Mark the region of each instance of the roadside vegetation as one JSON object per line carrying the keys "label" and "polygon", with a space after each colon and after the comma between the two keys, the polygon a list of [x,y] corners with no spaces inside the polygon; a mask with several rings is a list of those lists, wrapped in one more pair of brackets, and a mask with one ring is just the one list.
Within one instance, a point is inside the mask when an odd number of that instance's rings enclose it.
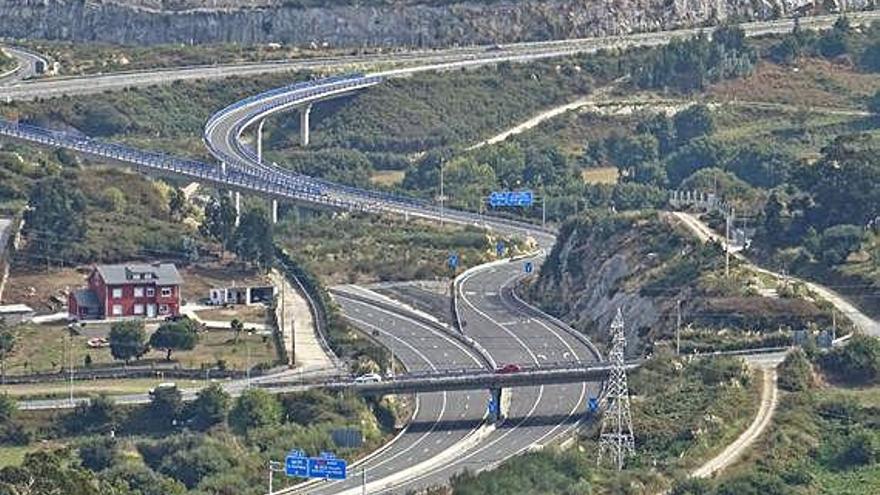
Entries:
{"label": "roadside vegetation", "polygon": [[261,62],[356,54],[361,50],[343,50],[268,44],[247,45],[234,43],[222,44],[202,44],[196,45],[174,44],[146,46],[122,45],[44,40],[28,40],[21,45],[60,64],[60,75],[73,76],[187,66]]}
{"label": "roadside vegetation", "polygon": [[10,56],[2,50],[0,50],[0,74],[4,73],[15,68],[17,64],[16,60]]}
{"label": "roadside vegetation", "polygon": [[586,425],[575,447],[562,451],[551,449],[514,458],[497,469],[475,475],[467,474],[453,480],[451,489],[435,489],[432,494],[476,495],[486,493],[510,494],[515,493],[556,495],[580,493],[658,493],[686,471],[709,457],[738,434],[751,420],[757,407],[759,391],[758,383],[738,358],[685,360],[661,354],[647,366],[632,373],[631,382],[633,422],[636,438],[637,457],[630,460],[626,471],[620,474],[607,464],[596,466],[598,418]]}
{"label": "roadside vegetation", "polygon": [[459,257],[459,271],[495,258],[496,242],[501,241],[513,252],[527,248],[523,239],[502,238],[489,234],[477,227],[465,227],[447,224],[441,227],[438,223],[373,215],[331,215],[306,213],[289,219],[280,227],[279,239],[311,271],[328,284],[405,280],[446,279],[453,275],[448,265],[449,254],[456,253]]}
{"label": "roadside vegetation", "polygon": [[[273,396],[260,389],[251,389],[234,399],[215,384],[200,390],[195,401],[185,404],[178,389],[166,386],[155,388],[149,405],[120,407],[100,396],[70,412],[19,412],[8,396],[0,396],[0,451],[22,459],[20,465],[5,465],[0,471],[0,486],[9,493],[71,493],[71,488],[84,495],[114,493],[125,495],[168,495],[192,493],[225,493],[258,494],[264,491],[265,466],[269,459],[281,460],[293,445],[313,454],[331,450],[351,460],[375,448],[394,430],[395,407],[387,401],[365,401],[357,397],[329,395],[318,392]],[[353,428],[363,433],[364,443],[359,449],[337,447],[331,440],[331,431],[339,428]],[[280,476],[276,488],[282,487],[287,481]]]}

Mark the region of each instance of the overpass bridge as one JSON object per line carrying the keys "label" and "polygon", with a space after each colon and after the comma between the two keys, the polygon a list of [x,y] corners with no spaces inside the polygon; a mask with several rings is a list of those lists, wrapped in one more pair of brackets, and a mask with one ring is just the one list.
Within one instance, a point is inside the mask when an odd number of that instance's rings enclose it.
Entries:
{"label": "overpass bridge", "polygon": [[[275,381],[257,385],[275,393],[284,393],[319,388],[327,391],[352,392],[364,395],[376,395],[466,390],[497,389],[546,385],[604,381],[611,368],[607,364],[588,366],[574,362],[537,367],[522,367],[517,371],[504,373],[478,368],[470,368],[401,374],[374,382],[359,382],[355,379],[339,380],[332,380],[307,384],[297,381]],[[627,369],[634,369],[641,365],[641,360],[628,363]]]}

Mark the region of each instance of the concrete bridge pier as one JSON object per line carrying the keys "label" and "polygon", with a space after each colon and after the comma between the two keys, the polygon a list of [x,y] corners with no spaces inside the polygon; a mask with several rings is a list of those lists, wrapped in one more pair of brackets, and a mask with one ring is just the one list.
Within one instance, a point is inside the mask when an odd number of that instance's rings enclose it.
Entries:
{"label": "concrete bridge pier", "polygon": [[226,164],[225,162],[221,162],[220,167],[221,165],[221,171],[222,175],[226,175]]}
{"label": "concrete bridge pier", "polygon": [[257,161],[259,164],[263,164],[262,155],[262,141],[263,127],[265,123],[265,118],[259,121],[256,129],[255,144],[256,149]]}
{"label": "concrete bridge pier", "polygon": [[311,111],[312,105],[310,104],[300,108],[300,127],[301,147],[307,147],[309,143],[309,116]]}
{"label": "concrete bridge pier", "polygon": [[234,194],[234,198],[235,212],[236,213],[235,220],[235,226],[238,227],[240,223],[241,209],[241,199],[240,192],[236,191]]}
{"label": "concrete bridge pier", "polygon": [[500,388],[490,389],[490,395],[489,410],[490,416],[494,422],[502,421],[507,418],[510,404],[510,393],[506,389]]}
{"label": "concrete bridge pier", "polygon": [[278,220],[278,203],[277,199],[272,199],[271,202],[271,218],[272,224],[277,224]]}

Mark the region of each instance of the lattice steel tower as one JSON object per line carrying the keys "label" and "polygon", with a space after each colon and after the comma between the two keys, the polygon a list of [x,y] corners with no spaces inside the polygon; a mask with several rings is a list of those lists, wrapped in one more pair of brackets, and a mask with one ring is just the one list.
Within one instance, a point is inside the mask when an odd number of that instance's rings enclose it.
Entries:
{"label": "lattice steel tower", "polygon": [[635,454],[634,439],[627,379],[624,359],[626,343],[623,317],[619,307],[617,313],[611,325],[612,339],[612,347],[609,357],[609,362],[611,370],[607,384],[607,392],[605,398],[605,408],[600,433],[600,445],[597,463],[601,463],[603,459],[610,458],[615,462],[618,470],[622,470],[625,458]]}

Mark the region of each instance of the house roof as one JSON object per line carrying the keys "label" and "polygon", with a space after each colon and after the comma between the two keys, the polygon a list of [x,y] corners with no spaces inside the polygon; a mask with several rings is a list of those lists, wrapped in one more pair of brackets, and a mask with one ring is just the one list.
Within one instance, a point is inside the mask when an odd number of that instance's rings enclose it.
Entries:
{"label": "house roof", "polygon": [[170,263],[157,263],[153,264],[137,263],[130,264],[108,265],[98,265],[96,269],[103,279],[106,284],[115,285],[134,283],[153,283],[159,285],[180,285],[183,281],[175,265]]}
{"label": "house roof", "polygon": [[93,307],[98,307],[99,303],[98,299],[95,293],[88,289],[80,289],[73,291],[73,296],[76,302],[77,306],[86,308]]}

